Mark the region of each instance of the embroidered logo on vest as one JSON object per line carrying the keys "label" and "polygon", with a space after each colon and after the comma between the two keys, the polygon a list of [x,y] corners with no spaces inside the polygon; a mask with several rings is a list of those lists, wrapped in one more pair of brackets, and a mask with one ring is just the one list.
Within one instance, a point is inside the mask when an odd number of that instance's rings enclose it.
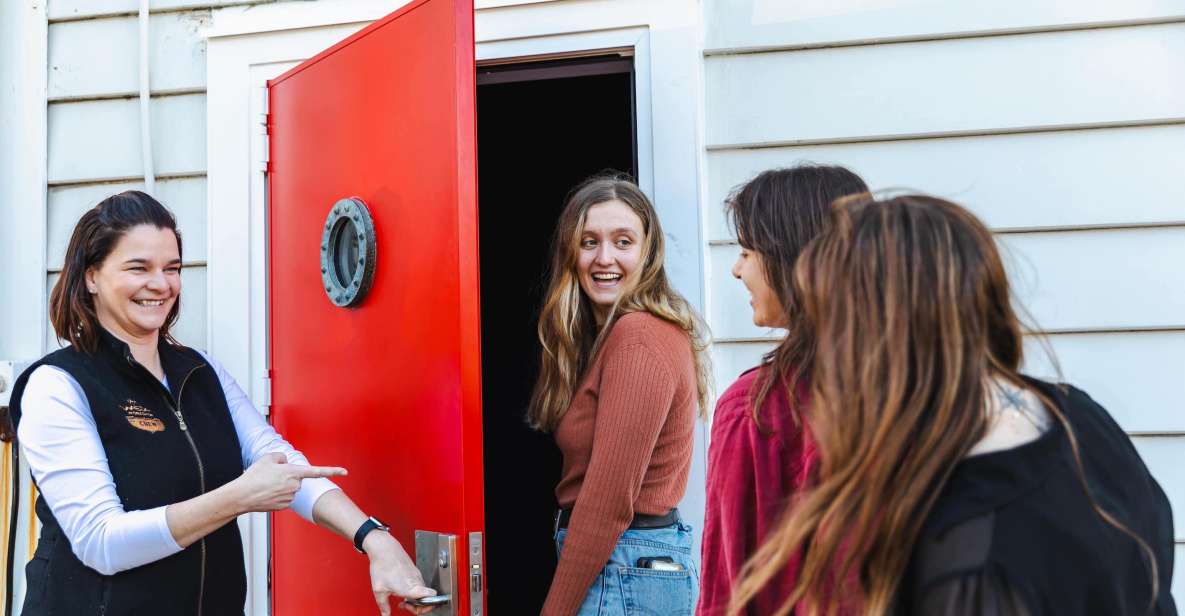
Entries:
{"label": "embroidered logo on vest", "polygon": [[125,417],[130,425],[138,429],[149,432],[160,432],[165,430],[165,426],[162,420],[156,417],[150,410],[131,399],[129,399],[119,407],[125,412]]}

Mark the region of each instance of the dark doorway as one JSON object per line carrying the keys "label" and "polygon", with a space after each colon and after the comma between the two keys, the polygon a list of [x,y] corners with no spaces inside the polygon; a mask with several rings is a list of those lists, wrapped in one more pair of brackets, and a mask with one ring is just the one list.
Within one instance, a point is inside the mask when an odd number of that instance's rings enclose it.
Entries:
{"label": "dark doorway", "polygon": [[525,424],[525,414],[539,359],[535,319],[546,286],[552,234],[568,190],[587,177],[609,168],[637,176],[632,57],[608,56],[478,68],[477,106],[480,242],[487,590],[489,612],[495,616],[540,613],[556,564],[552,525],[556,505],[554,489],[560,477],[561,457],[550,434],[536,433]]}

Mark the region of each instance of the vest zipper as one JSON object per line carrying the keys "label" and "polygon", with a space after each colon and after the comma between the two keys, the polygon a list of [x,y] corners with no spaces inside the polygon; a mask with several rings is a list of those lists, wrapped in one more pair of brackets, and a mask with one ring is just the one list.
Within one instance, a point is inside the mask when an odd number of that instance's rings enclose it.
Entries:
{"label": "vest zipper", "polygon": [[[181,402],[183,390],[191,375],[205,365],[192,368],[183,379],[175,397],[176,403],[168,397],[165,398],[179,422],[179,426],[194,454],[198,469],[201,494],[206,493],[206,486],[204,474],[204,465],[195,442],[188,429],[181,410]],[[199,581],[199,593],[197,609],[198,616],[202,616],[203,612],[204,586],[207,556],[204,536],[199,542],[201,558],[201,567]]]}

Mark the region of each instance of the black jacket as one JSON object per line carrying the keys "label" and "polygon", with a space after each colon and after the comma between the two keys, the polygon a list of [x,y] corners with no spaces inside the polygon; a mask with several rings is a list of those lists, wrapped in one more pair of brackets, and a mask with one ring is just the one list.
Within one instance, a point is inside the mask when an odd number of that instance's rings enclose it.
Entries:
{"label": "black jacket", "polygon": [[[126,511],[149,509],[184,501],[228,483],[243,473],[240,446],[218,376],[198,352],[162,341],[158,349],[170,389],[134,360],[127,345],[104,331],[94,355],[70,347],[51,353],[24,372],[13,387],[11,413],[17,427],[24,413],[37,413],[36,400],[21,400],[30,373],[43,364],[65,370],[79,383],[91,408],[120,500]],[[141,614],[216,615],[243,613],[246,584],[241,538],[236,522],[230,522],[177,554],[113,575],[103,575],[79,561],[42,496],[34,507],[43,526],[36,552],[26,569],[27,591],[23,611],[26,616],[123,615]]]}
{"label": "black jacket", "polygon": [[[1141,460],[1130,439],[1105,410],[1081,390],[1030,379],[1031,383],[1052,400],[1066,417],[1078,442],[1084,474],[1080,475],[1067,434],[1059,422],[1035,441],[1010,449],[970,457],[959,463],[928,516],[902,584],[896,615],[1045,616],[1066,614],[1109,616],[1143,615],[1172,616],[1177,613],[1171,593],[1174,539],[1172,515],[1168,500]],[[1157,596],[1152,596],[1151,568],[1135,540],[1109,524],[1094,510],[1081,484],[1084,477],[1097,504],[1145,541],[1155,553],[1159,586]]]}

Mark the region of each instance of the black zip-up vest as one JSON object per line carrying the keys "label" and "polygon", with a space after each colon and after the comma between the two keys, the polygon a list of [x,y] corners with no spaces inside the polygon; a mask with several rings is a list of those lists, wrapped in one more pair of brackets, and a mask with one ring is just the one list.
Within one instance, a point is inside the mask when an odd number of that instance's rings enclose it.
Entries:
{"label": "black zip-up vest", "polygon": [[[29,374],[41,365],[55,366],[69,373],[81,386],[97,426],[117,492],[125,511],[142,510],[181,502],[217,488],[243,474],[240,446],[217,374],[198,352],[162,341],[158,347],[169,389],[133,358],[127,345],[103,330],[96,353],[88,354],[70,347],[51,353],[25,371],[13,386],[11,412],[14,424],[19,425],[23,413],[37,413],[34,400],[21,400]],[[23,611],[26,616],[65,616],[99,614],[113,616],[148,614],[205,615],[243,614],[246,584],[241,538],[236,522],[230,522],[175,555],[112,575],[103,575],[79,561],[43,497],[38,497],[34,508],[43,526],[34,556],[26,568],[27,591]]]}

